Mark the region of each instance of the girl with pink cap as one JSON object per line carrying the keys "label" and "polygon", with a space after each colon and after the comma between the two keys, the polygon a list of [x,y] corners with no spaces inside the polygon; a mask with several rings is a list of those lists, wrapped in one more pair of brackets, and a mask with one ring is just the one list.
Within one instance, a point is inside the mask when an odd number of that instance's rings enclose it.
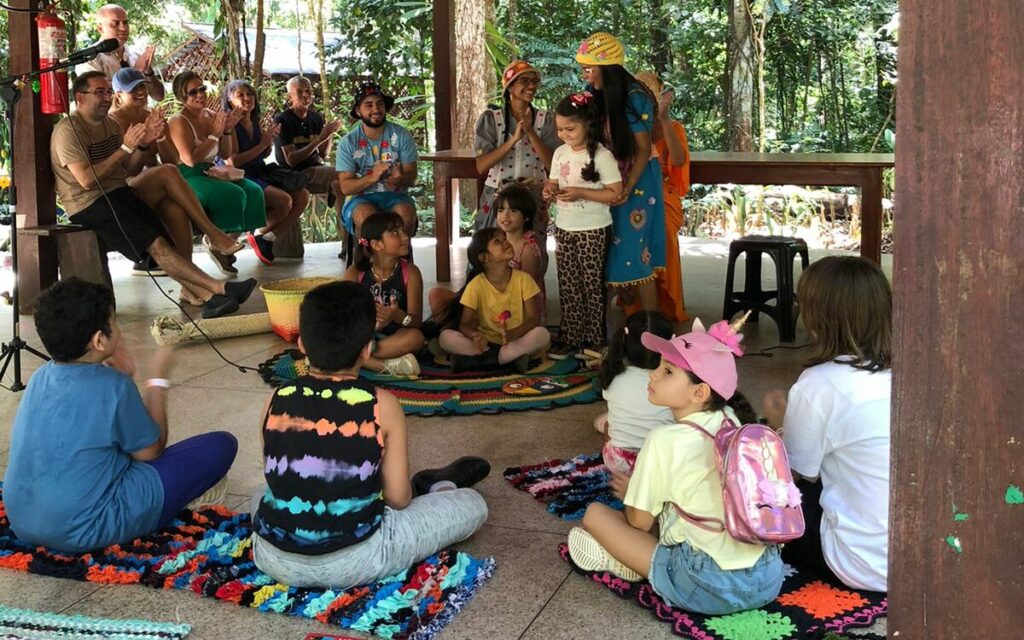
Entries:
{"label": "girl with pink cap", "polygon": [[762,606],[777,598],[784,577],[779,545],[750,544],[731,537],[729,533],[680,516],[680,509],[699,518],[723,519],[725,510],[714,446],[693,424],[714,435],[727,418],[738,424],[754,421],[753,410],[737,389],[736,357],[741,356],[739,328],[721,320],[706,331],[697,319],[691,332],[668,340],[645,332],[642,337],[644,347],[661,355],[660,365],[650,375],[648,398],[652,404],[670,408],[676,423],[655,427],[646,438],[625,492],[623,513],[596,502],[588,507],[582,525],[569,532],[569,551],[573,561],[586,571],[607,571],[632,582],[647,578],[656,593],[672,606],[708,615],[723,615]]}

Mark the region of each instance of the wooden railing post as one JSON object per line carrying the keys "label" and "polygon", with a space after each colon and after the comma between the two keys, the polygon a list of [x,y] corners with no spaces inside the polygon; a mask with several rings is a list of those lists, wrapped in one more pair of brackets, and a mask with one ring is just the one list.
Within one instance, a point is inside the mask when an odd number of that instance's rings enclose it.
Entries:
{"label": "wooden railing post", "polygon": [[[17,189],[17,215],[22,221],[17,227],[53,224],[56,220],[54,179],[50,165],[49,143],[54,117],[40,113],[38,96],[26,85],[15,108],[15,129],[12,133],[15,152],[12,161]],[[18,237],[19,261],[18,284],[19,288],[21,313],[31,313],[35,301],[41,291],[57,280],[57,254],[54,242],[34,236]],[[11,73],[20,73],[38,68],[38,42],[34,14],[19,12],[9,12],[10,68]],[[35,8],[39,4],[28,0],[10,0],[13,6],[24,9]]]}

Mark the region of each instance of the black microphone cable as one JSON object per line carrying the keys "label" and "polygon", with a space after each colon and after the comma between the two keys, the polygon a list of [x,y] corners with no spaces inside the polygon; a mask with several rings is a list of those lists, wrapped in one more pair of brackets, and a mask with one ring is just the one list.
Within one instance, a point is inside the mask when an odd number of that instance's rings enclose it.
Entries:
{"label": "black microphone cable", "polygon": [[[92,159],[82,138],[75,126],[68,104],[64,104],[68,114],[67,119],[80,147],[87,159],[89,167],[97,186],[111,211],[118,226],[123,236],[131,247],[135,255],[134,261],[142,262],[142,257],[138,249],[127,235],[114,206],[102,184],[93,164]],[[240,373],[253,372],[257,373],[259,369],[239,364],[227,358],[219,349],[207,333],[203,331],[194,318],[186,311],[182,305],[164,290],[151,271],[146,269],[147,275],[162,295],[174,304],[203,337],[216,354],[226,363],[237,368]]]}

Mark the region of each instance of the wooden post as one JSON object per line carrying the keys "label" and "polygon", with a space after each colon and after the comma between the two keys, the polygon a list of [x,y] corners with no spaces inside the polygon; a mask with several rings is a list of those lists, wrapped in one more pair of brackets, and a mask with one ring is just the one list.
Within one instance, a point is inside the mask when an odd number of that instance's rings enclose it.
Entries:
{"label": "wooden post", "polygon": [[[49,144],[54,117],[41,114],[39,107],[39,98],[28,86],[24,88],[15,109],[14,154],[12,161],[17,188],[17,214],[24,222],[17,227],[52,224],[56,222],[54,179],[50,164]],[[18,236],[20,313],[30,313],[40,292],[57,280],[57,254],[54,242],[35,236]],[[38,68],[38,41],[34,14],[11,12],[9,16],[10,56],[10,71],[18,73]],[[37,3],[26,0],[12,0],[11,4],[20,9],[36,8]]]}
{"label": "wooden post", "polygon": [[1018,617],[1024,598],[1024,504],[1016,504],[1014,487],[1024,488],[1024,393],[1024,308],[1021,284],[1024,280],[1024,60],[1024,4],[1018,0],[992,0],[975,4],[958,0],[902,0],[901,11],[896,166],[898,226],[895,234],[894,275],[895,297],[889,603],[888,637],[901,639],[1019,638],[1021,634]]}
{"label": "wooden post", "polygon": [[[455,23],[454,0],[433,0],[433,50],[436,147],[437,151],[453,149],[453,124],[455,120],[457,98],[456,93]],[[450,248],[452,233],[452,222],[448,214],[450,203],[458,203],[457,191],[454,195],[451,183],[445,179],[441,185],[435,184],[435,235],[438,247]],[[437,264],[437,278],[442,281],[450,280],[450,265]],[[439,205],[445,209],[440,213]],[[458,220],[457,214],[453,217]]]}

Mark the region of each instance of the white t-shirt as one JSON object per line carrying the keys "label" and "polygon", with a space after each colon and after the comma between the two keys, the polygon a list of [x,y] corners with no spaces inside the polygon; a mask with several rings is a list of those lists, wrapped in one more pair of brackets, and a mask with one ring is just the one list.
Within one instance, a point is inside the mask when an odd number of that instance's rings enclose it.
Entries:
{"label": "white t-shirt", "polygon": [[[590,163],[590,156],[586,149],[576,152],[564,143],[554,151],[549,178],[558,182],[560,188],[573,187],[588,189],[600,189],[609,184],[617,183],[622,181],[617,162],[611,152],[599,143],[594,156],[596,170],[599,177],[599,182],[590,182],[583,179],[581,170]],[[582,199],[571,202],[556,201],[554,206],[556,227],[568,231],[583,231],[603,228],[613,224],[609,205]]]}
{"label": "white t-shirt", "polygon": [[790,390],[784,421],[784,439],[792,469],[806,477],[820,476],[823,488],[820,501],[823,512],[821,524],[822,553],[829,567],[847,586],[878,591],[887,591],[890,433],[891,370],[872,373],[838,363],[824,363],[807,369]]}
{"label": "white t-shirt", "polygon": [[642,446],[648,434],[654,427],[676,422],[669,408],[652,405],[648,400],[647,391],[650,371],[636,366],[627,365],[624,371],[615,377],[609,387],[602,392],[608,406],[608,434],[612,445],[616,447],[639,450]]}

